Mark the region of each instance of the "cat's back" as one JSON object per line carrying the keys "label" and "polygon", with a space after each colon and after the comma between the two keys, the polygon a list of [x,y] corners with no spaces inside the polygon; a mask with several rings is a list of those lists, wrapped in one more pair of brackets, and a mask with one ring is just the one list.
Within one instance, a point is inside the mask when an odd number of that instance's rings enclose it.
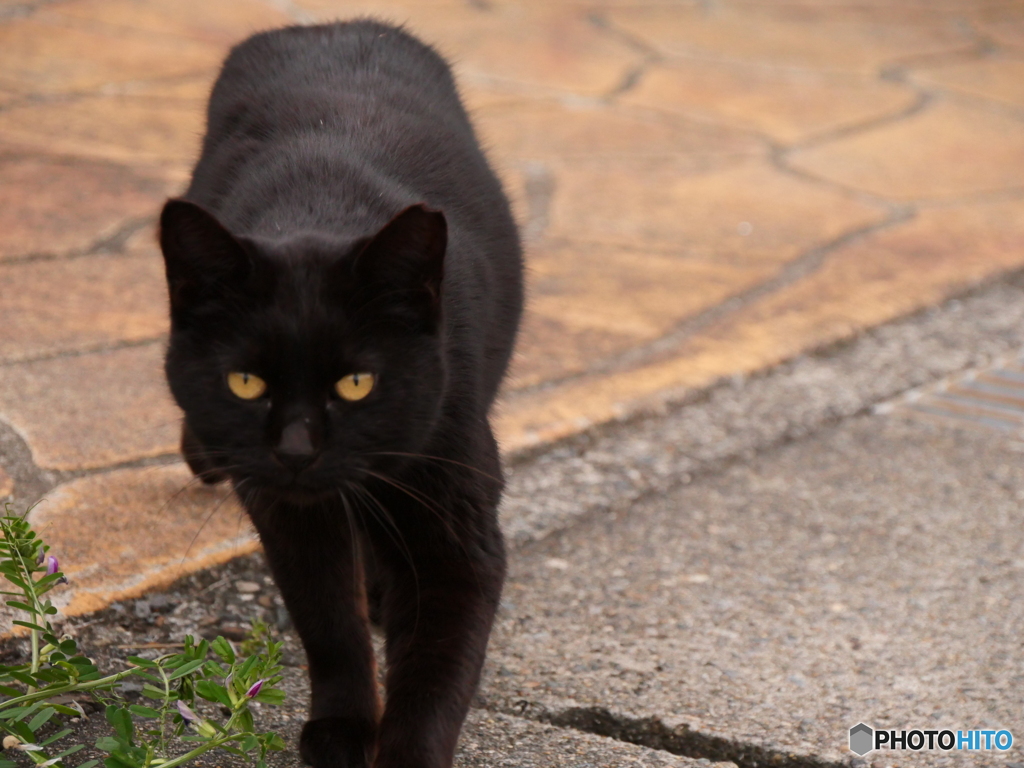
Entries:
{"label": "cat's back", "polygon": [[[268,217],[277,206],[293,206],[303,225],[360,228],[359,222],[332,220],[339,203],[350,214],[365,207],[366,195],[381,196],[381,207],[363,223],[369,227],[381,225],[387,201],[426,202],[445,211],[455,228],[464,223],[479,234],[501,222],[486,240],[514,238],[514,226],[501,188],[478,144],[446,62],[437,52],[400,28],[370,19],[311,26],[289,27],[255,35],[234,48],[224,64],[209,102],[207,132],[188,197],[223,215],[226,224],[257,235],[262,228],[254,201],[259,198]],[[277,191],[286,187],[292,197],[282,200]],[[315,213],[301,214],[299,202]]]}
{"label": "cat's back", "polygon": [[383,105],[448,116],[453,112],[465,121],[452,77],[445,61],[430,47],[398,27],[367,19],[312,26],[293,26],[255,35],[235,47],[226,60],[211,98],[210,131],[227,128],[221,121],[228,117],[234,103],[247,100],[250,105],[278,107],[282,102],[297,105],[312,94],[321,108],[325,97],[341,100],[364,97]]}

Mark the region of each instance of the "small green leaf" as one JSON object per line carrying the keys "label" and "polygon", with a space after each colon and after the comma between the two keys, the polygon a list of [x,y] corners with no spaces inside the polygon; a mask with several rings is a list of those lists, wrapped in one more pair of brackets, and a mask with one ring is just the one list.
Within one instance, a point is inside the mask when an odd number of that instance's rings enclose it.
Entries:
{"label": "small green leaf", "polygon": [[165,691],[148,684],[143,684],[142,695],[152,699],[161,700],[165,699]]}
{"label": "small green leaf", "polygon": [[238,729],[244,732],[248,731],[250,732],[254,730],[254,723],[252,714],[247,710],[242,710],[238,715]]}
{"label": "small green leaf", "polygon": [[79,765],[77,768],[93,768],[99,764],[99,760],[93,759]]}
{"label": "small green leaf", "polygon": [[255,735],[251,734],[246,734],[240,742],[240,748],[245,752],[249,752],[259,747],[259,741]]}
{"label": "small green leaf", "polygon": [[147,718],[159,718],[160,714],[158,711],[149,707],[138,705],[130,705],[128,708],[131,713],[140,717]]}
{"label": "small green leaf", "polygon": [[16,680],[26,685],[35,687],[38,681],[28,674],[13,671],[8,674]]}
{"label": "small green leaf", "polygon": [[108,753],[120,748],[121,742],[113,737],[107,736],[102,736],[95,743],[95,748]]}
{"label": "small green leaf", "polygon": [[209,701],[223,704],[225,706],[232,707],[232,702],[225,687],[207,680],[199,680],[196,685],[196,693],[203,698]]}
{"label": "small green leaf", "polygon": [[136,666],[143,668],[158,668],[158,665],[152,661],[136,656],[127,656],[127,661]]}
{"label": "small green leaf", "polygon": [[245,660],[236,674],[236,679],[246,679],[247,676],[256,662],[258,661],[258,657],[254,656],[251,656]]}
{"label": "small green leaf", "polygon": [[170,680],[178,679],[187,675],[197,669],[206,662],[202,659],[197,659],[189,662],[176,669],[169,677]]}
{"label": "small green leaf", "polygon": [[0,685],[0,694],[13,697],[20,696],[23,692],[19,690],[12,687]]}
{"label": "small green leaf", "polygon": [[73,729],[68,728],[60,731],[57,733],[51,736],[44,741],[40,742],[41,746],[47,746],[52,743],[68,735],[73,732]]}
{"label": "small green leaf", "polygon": [[[86,745],[82,744],[78,744],[71,747],[61,752],[54,756],[57,759],[63,758],[84,749]],[[70,729],[68,732],[70,733]]]}
{"label": "small green leaf", "polygon": [[215,654],[228,664],[233,664],[236,659],[235,653],[230,643],[223,636],[219,636],[212,642],[211,647]]}
{"label": "small green leaf", "polygon": [[59,647],[60,651],[70,657],[74,657],[77,653],[77,643],[72,639],[67,639],[60,642]]}
{"label": "small green leaf", "polygon": [[31,720],[28,725],[29,729],[35,732],[45,724],[56,713],[54,707],[46,707],[37,713]]}
{"label": "small green leaf", "polygon": [[6,600],[6,605],[13,607],[31,614],[35,614],[35,609],[31,606],[25,603],[14,600]]}
{"label": "small green leaf", "polygon": [[275,733],[269,733],[267,743],[268,749],[276,751],[280,751],[286,749],[286,743],[281,736]]}
{"label": "small green leaf", "polygon": [[42,632],[46,632],[46,629],[36,624],[19,620],[14,620],[12,624],[25,627],[37,631]]}
{"label": "small green leaf", "polygon": [[286,695],[283,690],[271,688],[271,689],[264,688],[254,699],[259,702],[274,705],[280,705],[285,701]]}
{"label": "small green leaf", "polygon": [[130,744],[132,741],[133,731],[134,727],[129,713],[123,708],[112,705],[108,705],[105,712],[106,718],[116,732],[122,739]]}

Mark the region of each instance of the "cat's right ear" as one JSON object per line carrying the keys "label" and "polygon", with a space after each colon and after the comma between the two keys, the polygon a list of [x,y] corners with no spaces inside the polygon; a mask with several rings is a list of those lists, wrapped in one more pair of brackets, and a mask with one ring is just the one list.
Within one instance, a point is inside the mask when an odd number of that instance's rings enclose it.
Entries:
{"label": "cat's right ear", "polygon": [[196,204],[180,199],[171,199],[165,204],[160,221],[160,243],[165,262],[172,316],[178,318],[207,303],[222,298],[225,293],[242,287],[252,271],[252,261],[240,243],[209,213]]}

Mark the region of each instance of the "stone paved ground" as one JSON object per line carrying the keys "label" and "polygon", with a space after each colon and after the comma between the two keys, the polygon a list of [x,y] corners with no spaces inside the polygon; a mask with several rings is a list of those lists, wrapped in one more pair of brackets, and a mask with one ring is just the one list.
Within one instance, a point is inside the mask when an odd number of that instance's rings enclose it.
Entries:
{"label": "stone paved ground", "polygon": [[722,378],[762,370],[811,348],[842,340],[1024,264],[1024,3],[1006,0],[630,0],[205,0],[0,0],[0,491],[23,503],[47,495],[37,517],[60,541],[78,588],[67,610],[83,611],[253,548],[236,508],[220,492],[191,488],[174,454],[178,416],[162,382],[159,362],[166,324],[160,260],[153,243],[152,221],[164,197],[181,189],[196,151],[207,89],[228,46],[253,31],[282,24],[372,14],[401,21],[452,58],[477,126],[513,198],[526,240],[530,270],[530,305],[518,358],[496,421],[509,455],[698,390]]}

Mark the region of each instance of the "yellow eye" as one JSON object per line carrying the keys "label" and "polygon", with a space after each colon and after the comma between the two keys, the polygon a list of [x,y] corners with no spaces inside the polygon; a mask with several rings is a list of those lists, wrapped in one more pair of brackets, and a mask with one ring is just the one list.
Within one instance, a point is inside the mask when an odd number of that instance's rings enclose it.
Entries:
{"label": "yellow eye", "polygon": [[241,372],[233,372],[228,375],[228,385],[233,394],[242,399],[247,400],[255,399],[263,395],[267,388],[266,382],[259,377],[253,374]]}
{"label": "yellow eye", "polygon": [[348,401],[357,401],[362,399],[367,396],[374,387],[375,379],[373,374],[364,372],[347,375],[341,379],[336,383],[335,388],[339,396]]}

